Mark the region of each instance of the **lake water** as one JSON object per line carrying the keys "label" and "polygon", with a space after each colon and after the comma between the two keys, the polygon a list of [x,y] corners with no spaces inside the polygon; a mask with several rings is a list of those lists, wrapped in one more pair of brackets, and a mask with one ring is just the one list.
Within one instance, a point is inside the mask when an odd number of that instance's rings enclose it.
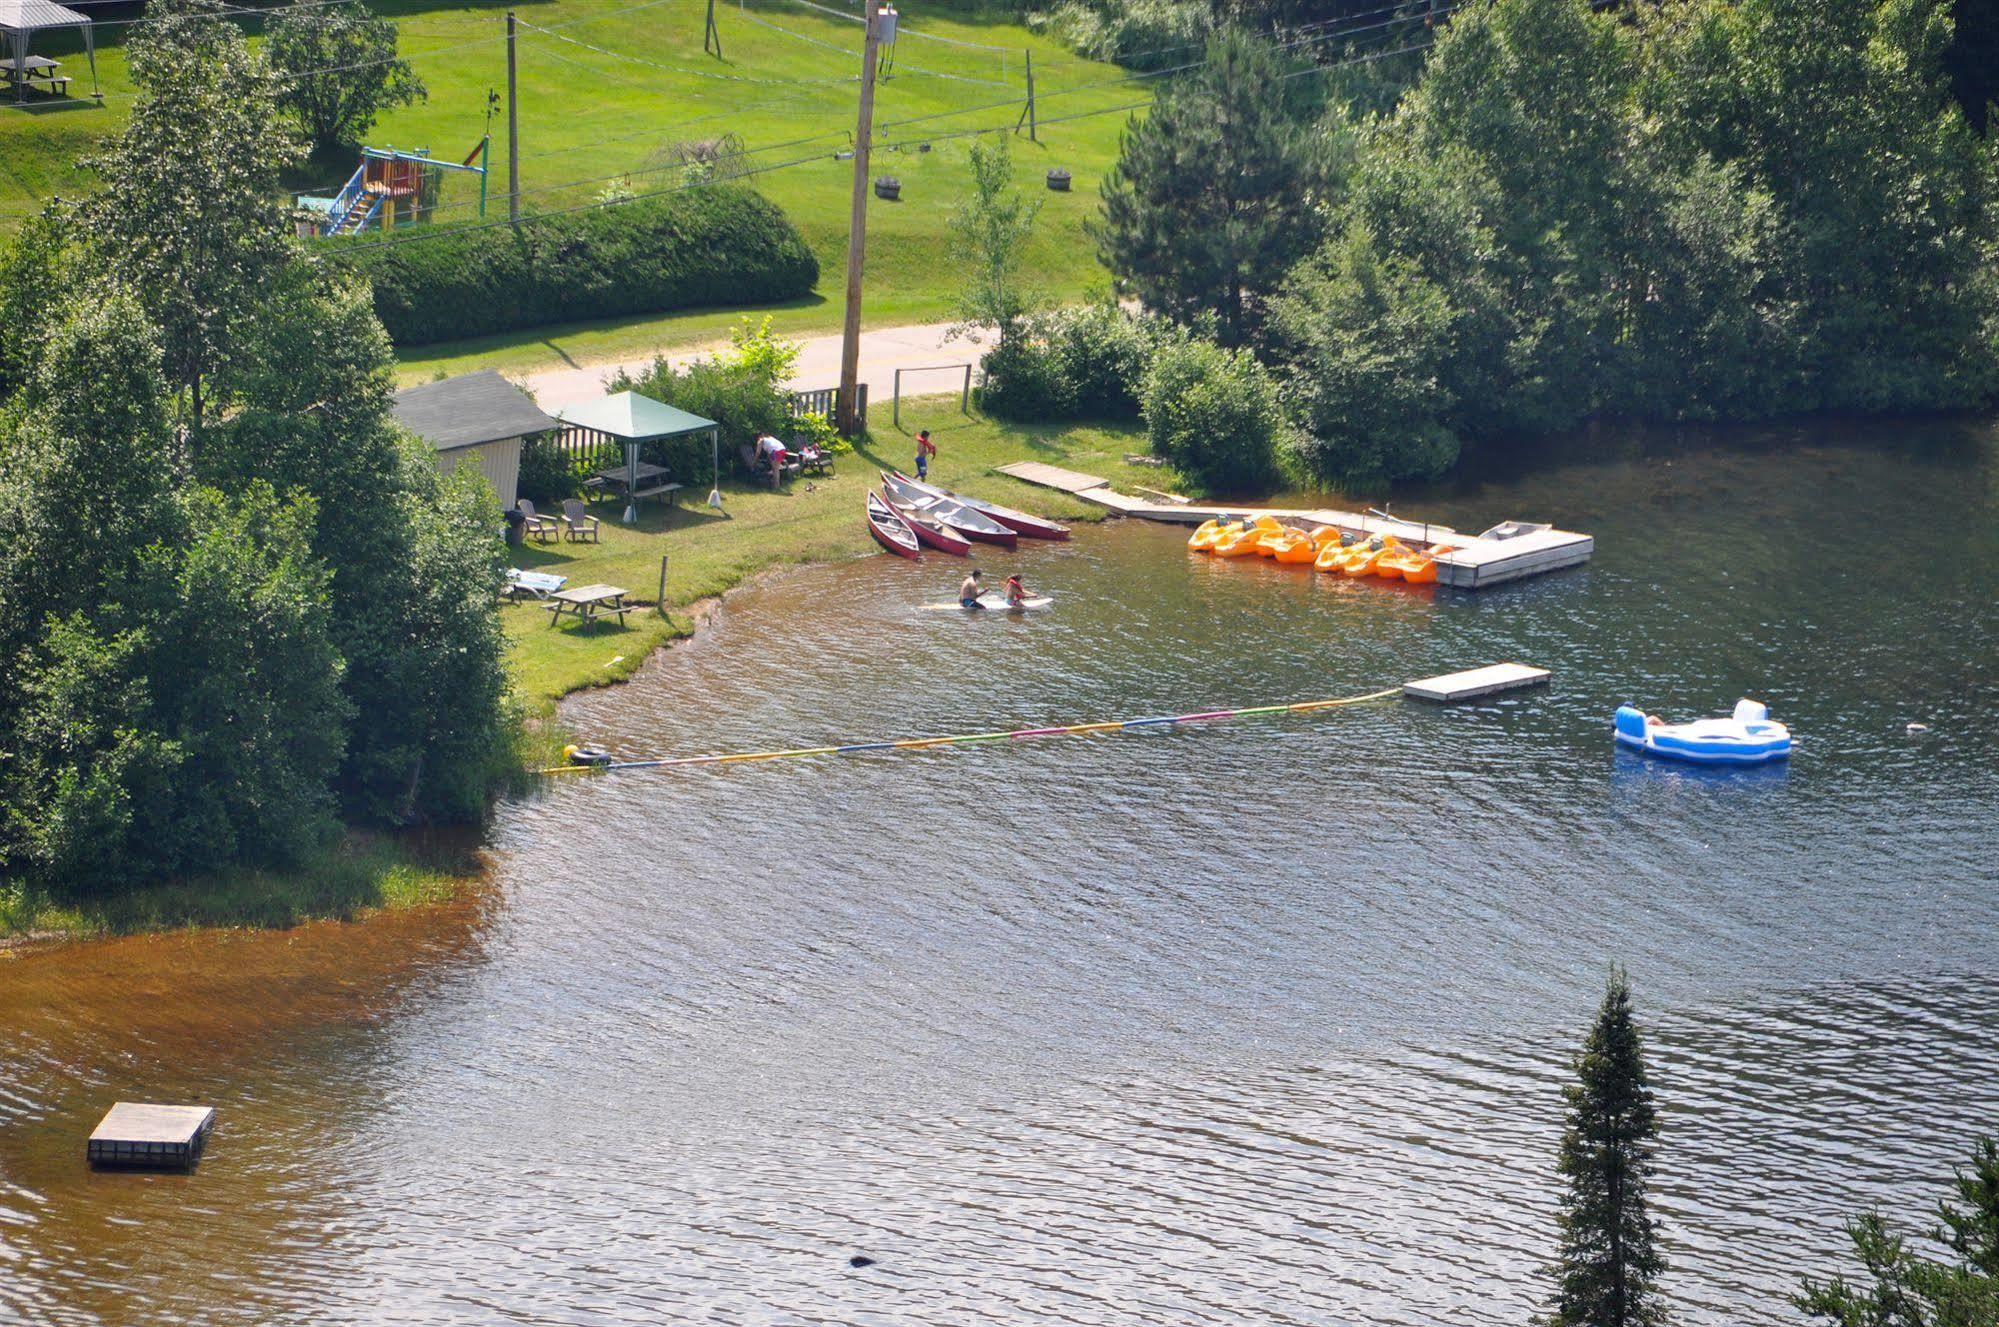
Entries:
{"label": "lake water", "polygon": [[[1919,1218],[1978,1131],[1999,1128],[1999,759],[1999,444],[1991,427],[1948,423],[1675,436],[1606,432],[1398,504],[1465,528],[1516,515],[1595,533],[1591,566],[1470,597],[1186,554],[1182,531],[1127,522],[1006,558],[1058,604],[1025,620],[942,613],[961,565],[937,556],[798,571],[731,600],[701,639],[565,711],[577,732],[627,755],[753,750],[1338,697],[1503,658],[1552,667],[1552,686],[1449,710],[1392,699],[1308,716],[907,753],[565,779],[496,817],[489,884],[459,904],[355,926],[138,938],[0,958],[0,1320],[51,1324],[642,1323],[1523,1324],[1545,1293],[1564,1067],[1615,961],[1632,972],[1663,1116],[1657,1202],[1682,1324],[1787,1324],[1797,1275],[1836,1265],[1844,1216],[1874,1203]],[[1712,775],[1613,752],[1608,717],[1626,699],[1680,717],[1723,712],[1751,693],[1798,734],[1791,768]],[[221,1111],[210,1154],[189,1177],[90,1173],[82,1139],[113,1098],[208,1101]]]}

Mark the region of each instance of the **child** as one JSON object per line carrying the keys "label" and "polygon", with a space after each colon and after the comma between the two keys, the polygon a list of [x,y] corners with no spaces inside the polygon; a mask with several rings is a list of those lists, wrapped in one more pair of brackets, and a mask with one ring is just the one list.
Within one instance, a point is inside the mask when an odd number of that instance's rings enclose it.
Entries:
{"label": "child", "polygon": [[1008,576],[1005,585],[1005,602],[1008,607],[1017,608],[1024,606],[1029,596],[1018,574]]}
{"label": "child", "polygon": [[916,451],[915,462],[918,480],[927,480],[927,470],[929,458],[937,455],[937,449],[930,439],[929,430],[920,430],[916,439]]}

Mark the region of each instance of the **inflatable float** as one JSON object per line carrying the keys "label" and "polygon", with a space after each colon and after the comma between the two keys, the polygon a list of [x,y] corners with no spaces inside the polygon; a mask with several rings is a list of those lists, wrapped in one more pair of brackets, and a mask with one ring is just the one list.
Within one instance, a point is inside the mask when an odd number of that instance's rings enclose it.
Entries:
{"label": "inflatable float", "polygon": [[1650,755],[1701,764],[1756,764],[1788,758],[1792,742],[1787,726],[1769,719],[1766,705],[1745,698],[1737,702],[1732,717],[1724,719],[1706,719],[1684,724],[1669,724],[1628,704],[1617,709],[1613,728],[1617,742]]}

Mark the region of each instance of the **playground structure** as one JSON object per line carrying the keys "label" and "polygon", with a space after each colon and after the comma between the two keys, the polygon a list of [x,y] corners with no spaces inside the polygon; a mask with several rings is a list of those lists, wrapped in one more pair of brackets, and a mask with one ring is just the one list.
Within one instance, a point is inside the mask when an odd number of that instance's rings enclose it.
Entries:
{"label": "playground structure", "polygon": [[296,202],[301,214],[299,225],[301,235],[320,237],[357,234],[371,228],[385,230],[429,219],[438,209],[448,173],[457,172],[478,177],[477,216],[485,215],[487,192],[485,158],[491,138],[483,138],[461,164],[432,158],[426,149],[403,151],[388,147],[364,147],[355,172],[334,196],[299,195]]}

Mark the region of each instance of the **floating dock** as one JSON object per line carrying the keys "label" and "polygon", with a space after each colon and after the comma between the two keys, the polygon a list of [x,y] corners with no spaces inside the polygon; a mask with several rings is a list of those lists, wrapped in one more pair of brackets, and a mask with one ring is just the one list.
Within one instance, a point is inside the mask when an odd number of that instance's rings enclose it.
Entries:
{"label": "floating dock", "polygon": [[209,1107],[120,1102],[113,1105],[89,1137],[86,1157],[92,1165],[145,1168],[187,1168],[198,1159],[214,1120],[215,1110]]}
{"label": "floating dock", "polygon": [[1193,526],[1212,519],[1237,519],[1265,515],[1302,527],[1332,526],[1353,537],[1392,535],[1403,541],[1423,545],[1449,543],[1454,550],[1437,557],[1438,584],[1464,589],[1476,589],[1584,564],[1593,556],[1593,536],[1510,520],[1478,536],[1462,534],[1444,525],[1333,509],[1227,507],[1180,502],[1155,502],[1119,493],[1103,478],[1038,462],[1018,462],[998,467],[996,471],[1032,484],[1057,489],[1125,516]]}
{"label": "floating dock", "polygon": [[1546,683],[1551,675],[1549,670],[1512,663],[1500,663],[1479,668],[1405,683],[1401,691],[1408,697],[1442,703],[1454,702]]}

